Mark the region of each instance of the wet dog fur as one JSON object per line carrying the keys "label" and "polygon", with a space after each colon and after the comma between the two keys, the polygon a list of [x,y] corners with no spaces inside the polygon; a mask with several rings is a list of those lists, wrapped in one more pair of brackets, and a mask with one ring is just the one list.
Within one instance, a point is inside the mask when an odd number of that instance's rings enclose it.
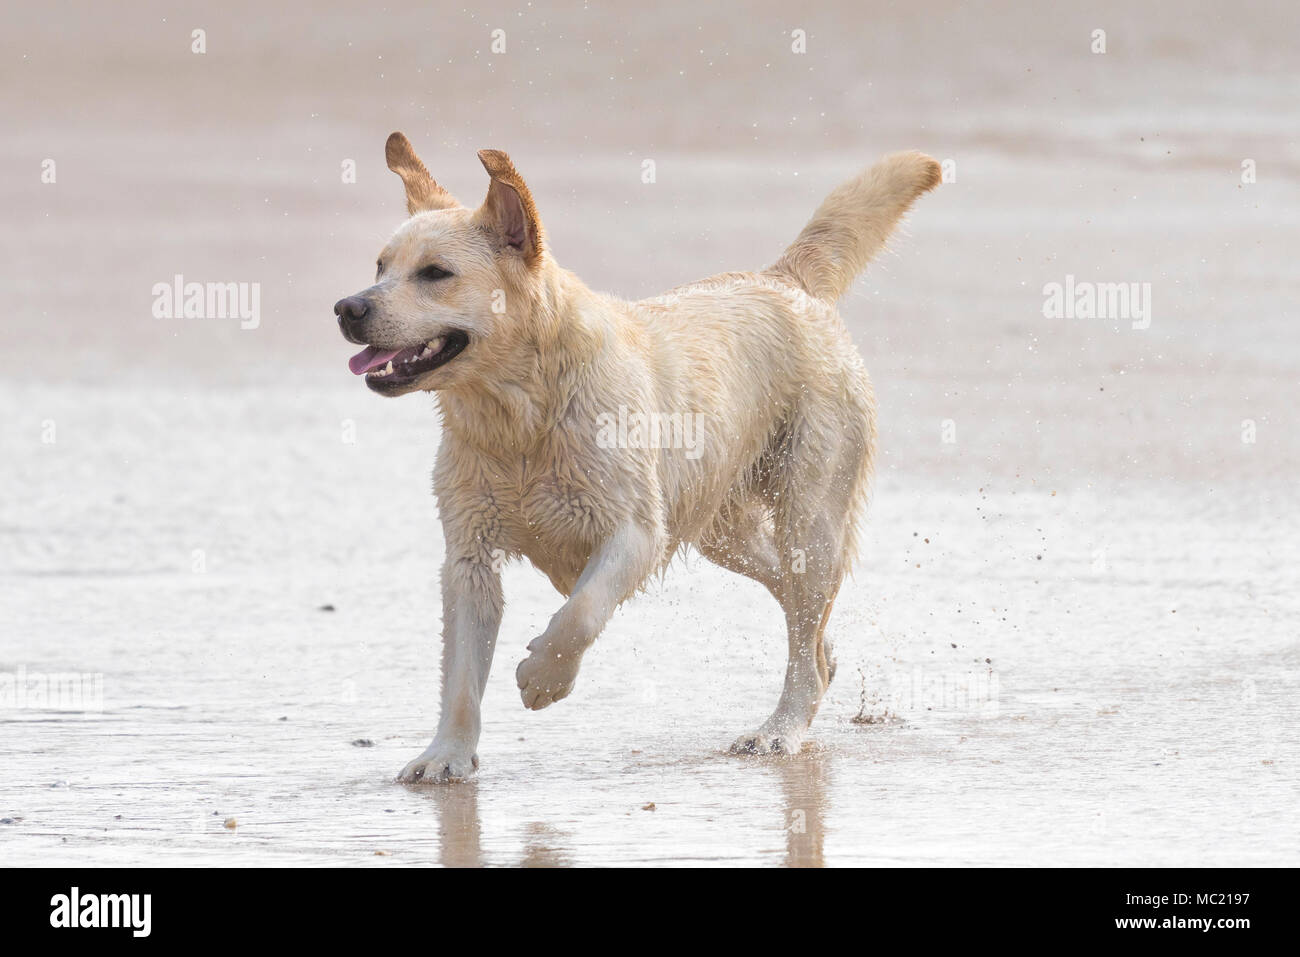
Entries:
{"label": "wet dog fur", "polygon": [[[479,766],[480,708],[503,612],[502,562],[527,558],[566,599],[515,671],[522,702],[529,709],[542,709],[572,693],[582,660],[613,613],[687,545],[712,562],[763,584],[783,609],[790,653],[783,689],[773,714],[731,745],[736,753],[797,752],[835,670],[826,629],[835,596],[855,554],[855,534],[866,504],[876,438],[876,410],[868,375],[835,306],[914,201],[941,181],[938,163],[918,152],[891,155],[833,190],[784,254],[766,270],[719,274],[637,303],[594,292],[555,261],[530,189],[506,153],[488,149],[477,154],[489,176],[488,195],[478,208],[464,207],[434,181],[405,136],[394,132],[386,146],[387,163],[404,181],[409,217],[378,255],[376,283],[334,307],[345,338],[367,347],[351,364],[381,396],[434,391],[444,425],[433,481],[447,548],[442,570],[443,630],[441,712],[434,740],[398,777],[402,781],[427,783],[466,780]],[[626,415],[693,416],[701,425],[690,449],[638,435],[612,442],[599,431],[621,412]]]}

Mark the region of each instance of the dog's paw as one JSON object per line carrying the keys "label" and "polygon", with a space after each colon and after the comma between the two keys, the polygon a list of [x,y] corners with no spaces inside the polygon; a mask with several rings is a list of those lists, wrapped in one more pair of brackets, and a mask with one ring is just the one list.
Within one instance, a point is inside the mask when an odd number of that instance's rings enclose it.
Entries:
{"label": "dog's paw", "polygon": [[460,749],[440,746],[430,748],[419,757],[406,765],[396,780],[401,783],[414,784],[442,784],[463,781],[473,776],[479,765],[478,755]]}
{"label": "dog's paw", "polygon": [[797,754],[801,747],[801,736],[790,731],[782,732],[761,729],[758,731],[742,735],[734,741],[730,747],[730,752],[734,754],[765,755]]}
{"label": "dog's paw", "polygon": [[532,710],[539,710],[568,696],[576,682],[581,656],[556,653],[544,638],[539,638],[528,644],[531,654],[519,664],[516,670],[516,678],[524,706]]}

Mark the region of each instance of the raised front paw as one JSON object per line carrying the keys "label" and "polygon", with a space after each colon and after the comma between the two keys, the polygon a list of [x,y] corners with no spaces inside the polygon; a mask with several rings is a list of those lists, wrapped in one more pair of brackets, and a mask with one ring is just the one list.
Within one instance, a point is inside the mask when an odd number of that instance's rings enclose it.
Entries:
{"label": "raised front paw", "polygon": [[542,636],[533,640],[528,646],[531,654],[519,664],[516,670],[516,677],[524,707],[534,710],[539,710],[567,696],[571,691],[576,680],[581,660],[580,655],[555,651],[553,646]]}
{"label": "raised front paw", "polygon": [[478,755],[461,748],[436,744],[431,746],[421,756],[407,764],[396,780],[402,783],[417,784],[442,784],[463,781],[471,777],[479,766]]}

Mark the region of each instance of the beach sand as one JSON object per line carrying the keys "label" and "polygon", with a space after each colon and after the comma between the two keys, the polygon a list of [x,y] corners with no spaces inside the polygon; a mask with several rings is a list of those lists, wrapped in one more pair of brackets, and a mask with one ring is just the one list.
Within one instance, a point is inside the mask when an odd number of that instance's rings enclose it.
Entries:
{"label": "beach sand", "polygon": [[[1296,428],[1300,67],[1285,4],[1094,5],[1069,15],[1027,5],[755,5],[741,20],[703,4],[557,10],[487,2],[470,11],[398,4],[360,16],[328,3],[299,18],[267,16],[261,4],[6,9],[0,16],[0,248],[7,319],[0,327],[0,660],[0,862],[8,865],[1227,864],[1295,866],[1298,854],[1300,432]],[[759,587],[689,554],[606,627],[569,698],[538,714],[522,709],[512,670],[562,599],[535,569],[513,565],[473,784],[404,788],[391,778],[429,742],[436,721],[441,535],[429,483],[439,430],[431,396],[381,400],[350,374],[330,306],[371,281],[375,254],[405,213],[400,183],[383,165],[384,137],[404,129],[438,180],[469,204],[487,189],[475,150],[505,148],[533,187],[555,256],[592,286],[635,299],[712,272],[770,263],[833,185],[888,151],[916,147],[950,163],[956,177],[919,202],[904,230],[841,304],[880,399],[881,445],[862,557],[830,620],[840,669],[802,755],[766,761],[729,756],[725,746],[771,711],[785,668],[779,608]],[[153,287],[174,279],[261,284],[259,320],[155,318]],[[1044,317],[1045,285],[1071,281],[1149,284],[1149,320]],[[50,674],[86,676],[84,706],[18,699]],[[1106,29],[1107,53],[1089,52],[1095,28]],[[206,53],[191,53],[191,30],[205,29]]]}

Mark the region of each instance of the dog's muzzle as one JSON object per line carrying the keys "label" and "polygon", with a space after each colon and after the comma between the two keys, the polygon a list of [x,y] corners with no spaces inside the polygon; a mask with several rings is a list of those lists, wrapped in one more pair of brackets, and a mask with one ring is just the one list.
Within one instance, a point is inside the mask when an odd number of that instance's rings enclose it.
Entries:
{"label": "dog's muzzle", "polygon": [[367,344],[364,335],[364,322],[369,310],[368,304],[365,300],[358,297],[348,297],[338,301],[334,306],[334,311],[337,317],[340,330],[345,339],[356,344]]}

